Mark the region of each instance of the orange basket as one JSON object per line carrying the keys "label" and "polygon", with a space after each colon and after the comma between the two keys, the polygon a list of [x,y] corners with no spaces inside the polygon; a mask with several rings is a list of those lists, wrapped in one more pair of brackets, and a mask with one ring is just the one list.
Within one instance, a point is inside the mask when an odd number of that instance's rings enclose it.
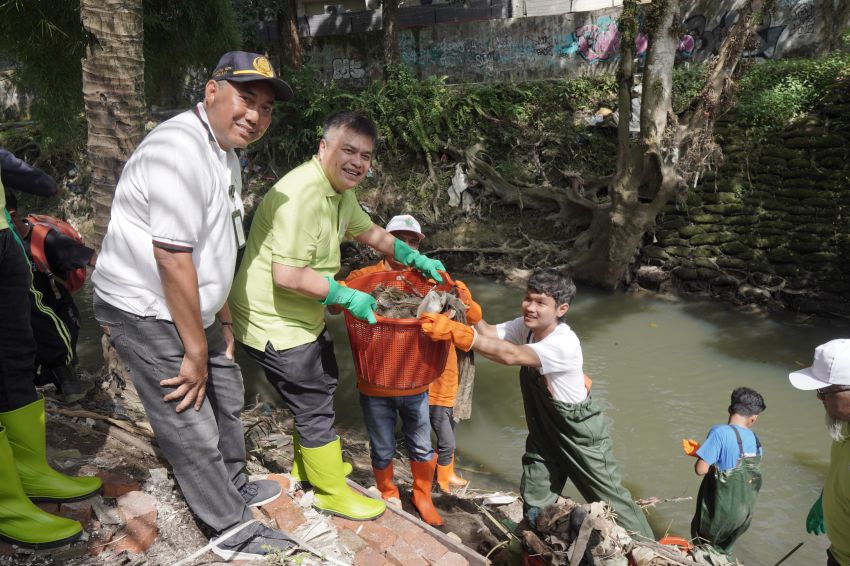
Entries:
{"label": "orange basket", "polygon": [[[430,384],[440,376],[444,369],[452,341],[433,341],[421,331],[421,322],[414,318],[388,318],[375,314],[378,324],[371,325],[354,317],[345,309],[344,314],[356,372],[360,379],[377,387],[392,389],[412,389]],[[414,289],[423,295],[436,286],[417,271],[386,271],[364,275],[347,282],[348,287],[369,293],[379,284],[398,288],[412,294]],[[444,283],[436,285],[437,291],[449,291],[454,287],[449,275],[443,272]]]}

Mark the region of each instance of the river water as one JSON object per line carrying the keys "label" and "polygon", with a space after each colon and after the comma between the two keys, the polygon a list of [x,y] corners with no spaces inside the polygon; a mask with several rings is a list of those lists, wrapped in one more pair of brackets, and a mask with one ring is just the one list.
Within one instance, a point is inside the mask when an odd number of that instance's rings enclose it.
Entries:
{"label": "river water", "polygon": [[[700,481],[693,471],[694,460],[682,454],[681,438],[702,439],[713,424],[726,423],[730,392],[739,385],[754,388],[764,396],[767,407],[754,428],[764,446],[764,483],[750,530],[736,543],[736,556],[746,564],[771,566],[800,542],[805,543],[783,566],[824,564],[827,539],[805,533],[805,519],[810,506],[818,498],[829,459],[829,440],[823,423],[824,409],[813,393],[794,390],[787,380],[787,372],[810,365],[814,347],[833,338],[850,336],[850,327],[741,313],[719,303],[685,299],[671,300],[604,293],[581,287],[566,319],[582,342],[586,371],[593,379],[592,395],[601,401],[611,422],[614,451],[627,486],[636,498],[694,498],[684,501],[660,503],[650,510],[649,519],[657,536],[667,533],[687,537]],[[458,463],[474,488],[518,491],[526,430],[516,368],[502,367],[478,357],[472,420],[457,425]],[[339,423],[349,426],[362,426],[350,352],[342,316],[327,319],[335,339],[341,377],[336,402]],[[491,323],[517,317],[523,292],[474,277],[465,280]],[[249,402],[258,394],[263,400],[276,405],[280,399],[251,360],[240,354]],[[93,370],[100,364],[99,334],[93,322],[84,329],[80,346],[81,365]],[[91,321],[90,306],[82,304],[84,325]],[[580,499],[573,485],[568,483],[564,493]]]}

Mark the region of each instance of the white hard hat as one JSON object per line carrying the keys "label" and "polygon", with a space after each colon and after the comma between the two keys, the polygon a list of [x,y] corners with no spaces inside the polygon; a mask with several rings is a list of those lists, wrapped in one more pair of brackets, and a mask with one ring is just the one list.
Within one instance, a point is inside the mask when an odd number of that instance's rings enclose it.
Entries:
{"label": "white hard hat", "polygon": [[422,233],[420,224],[412,215],[397,215],[390,220],[386,226],[386,230],[389,232],[410,232],[418,234],[420,239],[421,240],[425,238],[424,234]]}

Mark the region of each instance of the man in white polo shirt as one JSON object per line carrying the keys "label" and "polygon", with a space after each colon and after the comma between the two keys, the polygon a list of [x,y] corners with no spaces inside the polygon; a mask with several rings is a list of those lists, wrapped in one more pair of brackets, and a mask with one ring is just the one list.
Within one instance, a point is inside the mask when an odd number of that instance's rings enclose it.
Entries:
{"label": "man in white polo shirt", "polygon": [[110,222],[93,278],[95,286],[94,309],[96,317],[129,370],[162,449],[193,513],[221,536],[212,550],[227,560],[258,559],[271,550],[288,549],[293,543],[288,536],[254,521],[249,507],[269,502],[281,494],[279,486],[271,481],[249,482],[244,472],[246,455],[240,414],[245,397],[240,369],[235,362],[232,321],[226,301],[234,274],[237,250],[244,245],[240,167],[235,151],[262,137],[269,125],[274,101],[290,99],[292,92],[287,83],[276,77],[266,57],[241,51],[224,54],[205,89],[203,102],[155,128],[138,147],[127,163],[116,188]]}

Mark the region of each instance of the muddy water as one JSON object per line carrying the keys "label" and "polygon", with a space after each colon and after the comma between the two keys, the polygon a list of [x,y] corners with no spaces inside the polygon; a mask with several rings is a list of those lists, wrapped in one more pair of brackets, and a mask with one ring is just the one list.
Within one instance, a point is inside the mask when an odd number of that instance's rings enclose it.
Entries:
{"label": "muddy water", "polygon": [[[656,504],[648,516],[657,536],[668,533],[687,537],[700,479],[693,473],[694,460],[681,453],[680,438],[693,437],[701,441],[712,424],[726,422],[730,391],[743,384],[762,392],[768,407],[754,428],[765,448],[764,483],[752,526],[736,546],[736,556],[748,565],[772,565],[801,541],[805,544],[784,565],[825,564],[826,539],[805,533],[805,516],[819,493],[828,462],[829,441],[823,425],[823,409],[813,393],[800,392],[788,385],[787,371],[810,364],[813,347],[832,338],[850,336],[850,328],[800,322],[787,318],[744,315],[717,303],[685,300],[670,301],[605,294],[581,287],[567,319],[582,341],[586,371],[593,379],[593,395],[602,402],[610,419],[615,454],[626,482],[636,498],[695,498],[691,500]],[[516,369],[499,366],[479,358],[472,420],[458,425],[458,462],[475,488],[517,491],[521,472],[520,463],[526,432]],[[336,404],[339,421],[349,426],[362,426],[350,355],[342,317],[329,317],[329,325],[335,337],[341,376]],[[471,277],[467,282],[490,323],[506,320],[517,315],[522,292]],[[250,359],[239,356],[245,374],[247,399],[259,394],[267,402],[278,403],[279,398]],[[96,333],[89,327],[81,339],[82,364],[97,367],[99,352]],[[569,482],[563,493],[580,497]],[[84,320],[90,320],[90,308],[83,304]]]}

